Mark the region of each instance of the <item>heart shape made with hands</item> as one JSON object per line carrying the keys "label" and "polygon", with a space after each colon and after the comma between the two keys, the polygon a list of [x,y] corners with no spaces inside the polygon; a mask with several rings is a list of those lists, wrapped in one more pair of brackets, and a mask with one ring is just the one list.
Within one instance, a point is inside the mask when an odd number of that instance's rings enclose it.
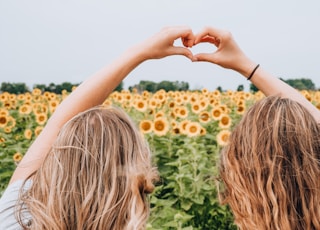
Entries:
{"label": "heart shape made with hands", "polygon": [[191,51],[193,58],[200,54],[202,55],[205,54],[209,55],[217,51],[218,47],[217,48],[218,44],[213,44],[211,43],[212,39],[208,40],[203,40],[197,43],[198,44],[192,44],[196,41],[188,39],[187,41],[182,38],[181,39],[177,39],[174,44],[175,47],[184,47]]}

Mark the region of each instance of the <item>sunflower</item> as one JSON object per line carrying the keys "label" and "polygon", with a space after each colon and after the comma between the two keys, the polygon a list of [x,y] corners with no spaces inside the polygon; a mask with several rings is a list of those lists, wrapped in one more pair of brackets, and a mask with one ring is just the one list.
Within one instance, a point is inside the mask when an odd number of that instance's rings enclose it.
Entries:
{"label": "sunflower", "polygon": [[132,94],[128,93],[126,93],[125,96],[125,100],[127,101],[131,101],[133,97]]}
{"label": "sunflower", "polygon": [[180,133],[185,134],[187,134],[187,130],[186,129],[187,125],[192,121],[189,120],[184,120],[180,122],[179,127]]}
{"label": "sunflower", "polygon": [[210,116],[209,112],[205,111],[202,111],[199,115],[199,121],[202,123],[208,123],[210,120]]}
{"label": "sunflower", "polygon": [[10,116],[8,116],[7,119],[7,126],[6,124],[7,127],[12,129],[13,128],[16,126],[16,121],[14,117]]}
{"label": "sunflower", "polygon": [[139,125],[140,131],[144,134],[152,132],[152,121],[148,120],[142,120]]}
{"label": "sunflower", "polygon": [[228,130],[224,130],[220,131],[217,135],[217,141],[220,146],[224,146],[228,144],[229,139],[231,132]]}
{"label": "sunflower", "polygon": [[[21,100],[23,98],[24,101],[29,101],[33,98],[32,97],[31,93],[27,92],[25,93],[20,95]],[[19,100],[19,97],[18,98]]]}
{"label": "sunflower", "polygon": [[16,152],[13,156],[13,158],[14,162],[19,163],[22,159],[23,156],[22,155],[20,152]]}
{"label": "sunflower", "polygon": [[3,128],[7,125],[8,121],[8,116],[4,115],[0,115],[0,128]]}
{"label": "sunflower", "polygon": [[179,127],[174,128],[172,130],[172,134],[176,134],[174,135],[180,134],[180,130]]}
{"label": "sunflower", "polygon": [[44,106],[43,107],[42,103],[33,103],[32,106],[33,113],[37,115],[38,114],[40,114],[44,112],[44,110],[43,112]]}
{"label": "sunflower", "polygon": [[208,99],[203,98],[203,99],[200,100],[199,103],[201,107],[201,110],[204,110],[208,107],[209,103]]}
{"label": "sunflower", "polygon": [[34,103],[39,102],[43,101],[43,99],[42,95],[34,95],[33,98],[33,102],[36,102]]}
{"label": "sunflower", "polygon": [[189,100],[190,103],[194,103],[198,101],[198,97],[194,94],[192,94],[189,99]]}
{"label": "sunflower", "polygon": [[188,111],[186,107],[182,106],[180,108],[179,106],[179,110],[178,108],[176,115],[177,113],[178,117],[182,118],[186,118],[188,115]]}
{"label": "sunflower", "polygon": [[36,117],[36,122],[40,125],[44,125],[46,123],[47,119],[47,114],[43,113],[39,113],[41,114],[37,114]]}
{"label": "sunflower", "polygon": [[49,102],[49,106],[52,108],[56,108],[58,106],[60,102],[57,100],[52,100]]}
{"label": "sunflower", "polygon": [[3,115],[4,116],[8,116],[9,115],[9,111],[8,110],[4,108],[0,108],[0,116]]}
{"label": "sunflower", "polygon": [[240,115],[244,114],[244,113],[246,109],[245,105],[238,105],[237,108],[236,113]]}
{"label": "sunflower", "polygon": [[[47,91],[43,93],[44,99],[45,97],[48,101],[50,98],[50,92]],[[64,91],[61,93],[65,94],[65,91]]]}
{"label": "sunflower", "polygon": [[219,126],[221,128],[226,129],[230,127],[231,125],[231,119],[228,115],[224,114],[220,117]]}
{"label": "sunflower", "polygon": [[4,102],[8,100],[9,99],[9,95],[10,95],[8,92],[4,92],[0,94],[0,101]]}
{"label": "sunflower", "polygon": [[29,140],[32,138],[32,130],[30,129],[26,129],[24,132],[24,137]]}
{"label": "sunflower", "polygon": [[209,90],[205,88],[204,87],[201,91],[203,95],[207,95],[209,92]]}
{"label": "sunflower", "polygon": [[213,95],[217,97],[219,97],[221,94],[222,93],[218,90],[216,90],[212,92]]}
{"label": "sunflower", "polygon": [[21,106],[20,105],[19,112],[21,115],[26,115],[31,113],[32,111],[32,107],[28,105],[25,105],[25,104]]}
{"label": "sunflower", "polygon": [[17,95],[15,94],[10,94],[9,96],[9,100],[14,101],[18,100],[17,99]]}
{"label": "sunflower", "polygon": [[154,98],[153,98],[149,100],[148,104],[150,108],[156,108],[158,105],[158,100]]}
{"label": "sunflower", "polygon": [[146,90],[145,89],[142,93],[142,96],[145,97],[150,97],[150,92]]}
{"label": "sunflower", "polygon": [[123,94],[122,96],[119,92],[115,98],[114,98],[116,102],[122,103],[122,102],[124,99]]}
{"label": "sunflower", "polygon": [[184,104],[184,102],[181,97],[177,97],[175,100],[176,105],[180,105]]}
{"label": "sunflower", "polygon": [[186,130],[185,128],[187,136],[192,137],[200,135],[201,127],[199,123],[195,122],[189,122],[186,126]]}
{"label": "sunflower", "polygon": [[112,105],[112,103],[111,99],[107,99],[103,102],[103,106],[104,106],[108,107]]}
{"label": "sunflower", "polygon": [[227,105],[223,104],[224,105],[219,105],[220,109],[224,112],[222,113],[228,113],[229,111],[229,107],[228,109]]}
{"label": "sunflower", "polygon": [[201,127],[200,134],[200,136],[205,136],[207,133],[206,129],[203,127]]}
{"label": "sunflower", "polygon": [[234,91],[230,90],[227,90],[226,94],[228,97],[232,97],[234,95]]}
{"label": "sunflower", "polygon": [[163,111],[159,111],[153,116],[156,118],[158,118],[165,117],[165,113]]}
{"label": "sunflower", "polygon": [[36,88],[32,90],[32,95],[36,96],[41,95],[42,91],[38,88]]}
{"label": "sunflower", "polygon": [[37,126],[34,131],[36,137],[37,136],[41,133],[42,129],[43,131],[43,126]]}
{"label": "sunflower", "polygon": [[221,117],[223,113],[222,109],[218,106],[216,107],[214,107],[211,111],[212,118],[215,120],[219,120]]}
{"label": "sunflower", "polygon": [[154,120],[153,126],[153,130],[155,134],[159,136],[163,136],[166,135],[169,129],[169,126],[167,120],[163,118],[158,118]]}
{"label": "sunflower", "polygon": [[137,110],[141,112],[145,112],[147,108],[147,104],[146,101],[142,100],[138,100],[134,105],[134,106]]}
{"label": "sunflower", "polygon": [[53,113],[56,109],[58,106],[60,102],[57,100],[51,100],[49,103],[49,107],[50,113]]}
{"label": "sunflower", "polygon": [[192,105],[191,109],[193,113],[198,114],[202,111],[202,107],[201,107],[200,103],[194,102]]}
{"label": "sunflower", "polygon": [[215,98],[211,98],[210,96],[209,100],[209,104],[214,107],[215,106],[219,105],[219,101]]}
{"label": "sunflower", "polygon": [[3,102],[3,107],[4,107],[9,110],[13,108],[13,103],[10,101],[8,100]]}
{"label": "sunflower", "polygon": [[133,94],[134,94],[138,93],[138,89],[136,88],[132,88],[132,90],[131,90]]}
{"label": "sunflower", "polygon": [[172,128],[173,129],[178,127],[178,122],[174,120],[173,119],[170,123],[170,124]]}
{"label": "sunflower", "polygon": [[50,93],[50,99],[48,100],[56,100],[57,98],[57,94],[53,93]]}
{"label": "sunflower", "polygon": [[168,104],[168,107],[172,109],[173,108],[175,107],[175,103],[176,102],[172,101]]}
{"label": "sunflower", "polygon": [[189,98],[190,98],[189,94],[183,94],[181,97],[181,98],[184,103],[188,103],[189,102]]}
{"label": "sunflower", "polygon": [[12,132],[12,128],[10,127],[4,127],[4,132],[7,133],[11,133]]}

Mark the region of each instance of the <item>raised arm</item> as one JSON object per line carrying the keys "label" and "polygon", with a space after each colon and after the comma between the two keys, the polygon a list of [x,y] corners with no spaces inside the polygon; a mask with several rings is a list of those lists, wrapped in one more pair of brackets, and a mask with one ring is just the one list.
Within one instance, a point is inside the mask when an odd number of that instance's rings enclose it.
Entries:
{"label": "raised arm", "polygon": [[[249,59],[239,47],[233,38],[231,33],[226,31],[210,27],[205,27],[200,33],[196,35],[195,44],[198,44],[204,42],[208,42],[214,44],[218,49],[212,53],[203,53],[195,55],[196,61],[205,61],[217,64],[225,68],[232,69],[238,72],[247,78],[248,78],[257,66],[258,64]],[[277,95],[295,100],[301,104],[313,115],[316,120],[320,123],[320,111],[296,90],[278,78],[272,75],[259,66],[254,73],[250,80],[253,84],[267,96],[272,95]]]}
{"label": "raised arm", "polygon": [[48,121],[44,129],[30,147],[22,160],[16,169],[10,181],[10,183],[20,179],[25,179],[40,167],[44,159],[48,153],[61,127],[70,119],[78,113],[100,104],[104,101],[117,85],[136,67],[143,62],[149,59],[157,59],[172,55],[184,55],[192,60],[192,54],[186,47],[177,47],[173,46],[175,40],[181,38],[184,46],[189,47],[193,45],[194,37],[190,28],[186,27],[172,27],[163,29],[158,33],[141,43],[130,48],[114,61],[110,64],[91,76],[86,80],[62,102]]}

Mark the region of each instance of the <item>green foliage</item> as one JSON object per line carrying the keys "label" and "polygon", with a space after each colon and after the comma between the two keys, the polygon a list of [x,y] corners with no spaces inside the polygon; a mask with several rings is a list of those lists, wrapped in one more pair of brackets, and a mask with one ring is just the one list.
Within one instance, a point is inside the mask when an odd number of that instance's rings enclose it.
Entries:
{"label": "green foliage", "polygon": [[250,91],[253,92],[258,92],[259,90],[255,85],[251,83],[250,86]]}
{"label": "green foliage", "polygon": [[129,87],[130,91],[131,90],[134,88],[135,88],[140,92],[145,91],[143,90],[148,91],[153,93],[157,91],[162,89],[166,91],[166,92],[171,91],[185,91],[189,90],[189,85],[187,82],[183,82],[175,81],[174,82],[168,81],[162,81],[158,83],[151,81],[145,81],[143,80],[139,82],[139,84]]}
{"label": "green foliage", "polygon": [[221,92],[223,92],[223,90],[221,86],[219,86],[215,89]]}
{"label": "green foliage", "polygon": [[244,86],[242,84],[237,87],[237,91],[243,91],[244,90]]}
{"label": "green foliage", "polygon": [[25,83],[16,83],[2,82],[1,84],[0,91],[3,92],[8,92],[13,94],[17,94],[29,92],[29,89]]}
{"label": "green foliage", "polygon": [[46,92],[45,91],[54,93],[59,94],[64,90],[68,92],[71,92],[73,88],[74,87],[80,85],[78,84],[73,84],[69,82],[64,82],[60,84],[50,83],[49,85],[41,84],[35,84],[33,87],[34,89],[37,88],[41,90],[42,92]]}
{"label": "green foliage", "polygon": [[[217,182],[218,171],[217,167],[219,148],[216,142],[215,136],[208,134],[202,137],[196,137],[192,138],[177,136],[173,136],[157,137],[149,134],[148,141],[154,150],[155,158],[155,163],[160,171],[161,179],[151,200],[152,209],[149,221],[148,229],[237,229],[233,223],[233,217],[229,209],[219,203],[216,186]],[[211,124],[211,127],[206,127],[216,133],[217,124]]]}
{"label": "green foliage", "polygon": [[123,90],[123,81],[121,81],[119,85],[113,90],[116,91],[121,92],[119,91]]}
{"label": "green foliage", "polygon": [[298,90],[315,90],[315,84],[311,81],[313,80],[305,78],[302,78],[298,79],[286,79],[288,80],[280,79],[282,80],[294,88]]}
{"label": "green foliage", "polygon": [[[298,90],[316,90],[316,89],[315,85],[311,79],[304,78],[296,79],[289,79],[285,80],[281,78],[280,79],[285,82],[289,85]],[[250,91],[253,92],[257,92],[258,90],[258,88],[252,84],[250,84]]]}

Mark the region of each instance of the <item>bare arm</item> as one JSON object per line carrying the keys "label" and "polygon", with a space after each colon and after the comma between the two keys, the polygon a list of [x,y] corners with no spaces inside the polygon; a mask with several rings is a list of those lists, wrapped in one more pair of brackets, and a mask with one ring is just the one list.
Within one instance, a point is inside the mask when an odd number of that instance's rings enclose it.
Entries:
{"label": "bare arm", "polygon": [[[214,63],[226,68],[235,70],[247,78],[249,77],[251,73],[258,64],[249,59],[239,47],[229,32],[210,27],[207,27],[198,34],[196,35],[195,44],[203,42],[208,42],[214,44],[218,49],[212,53],[203,53],[195,55],[195,59],[198,61],[205,61]],[[267,72],[260,66],[256,71],[250,80],[253,84],[267,96],[272,95],[277,95],[295,100],[301,104],[313,115],[316,120],[320,123],[320,111],[296,90],[281,80]]]}
{"label": "bare arm", "polygon": [[192,46],[194,39],[191,29],[184,27],[172,27],[170,28],[165,28],[145,41],[129,49],[110,64],[91,76],[86,80],[62,102],[48,121],[44,129],[30,147],[11,178],[10,183],[20,179],[25,179],[40,167],[55,140],[60,128],[70,119],[78,113],[100,104],[104,101],[117,85],[135,68],[144,61],[151,59],[157,59],[172,55],[184,55],[192,60],[192,53],[186,48],[172,46],[175,40],[181,38],[183,43],[187,47]]}

